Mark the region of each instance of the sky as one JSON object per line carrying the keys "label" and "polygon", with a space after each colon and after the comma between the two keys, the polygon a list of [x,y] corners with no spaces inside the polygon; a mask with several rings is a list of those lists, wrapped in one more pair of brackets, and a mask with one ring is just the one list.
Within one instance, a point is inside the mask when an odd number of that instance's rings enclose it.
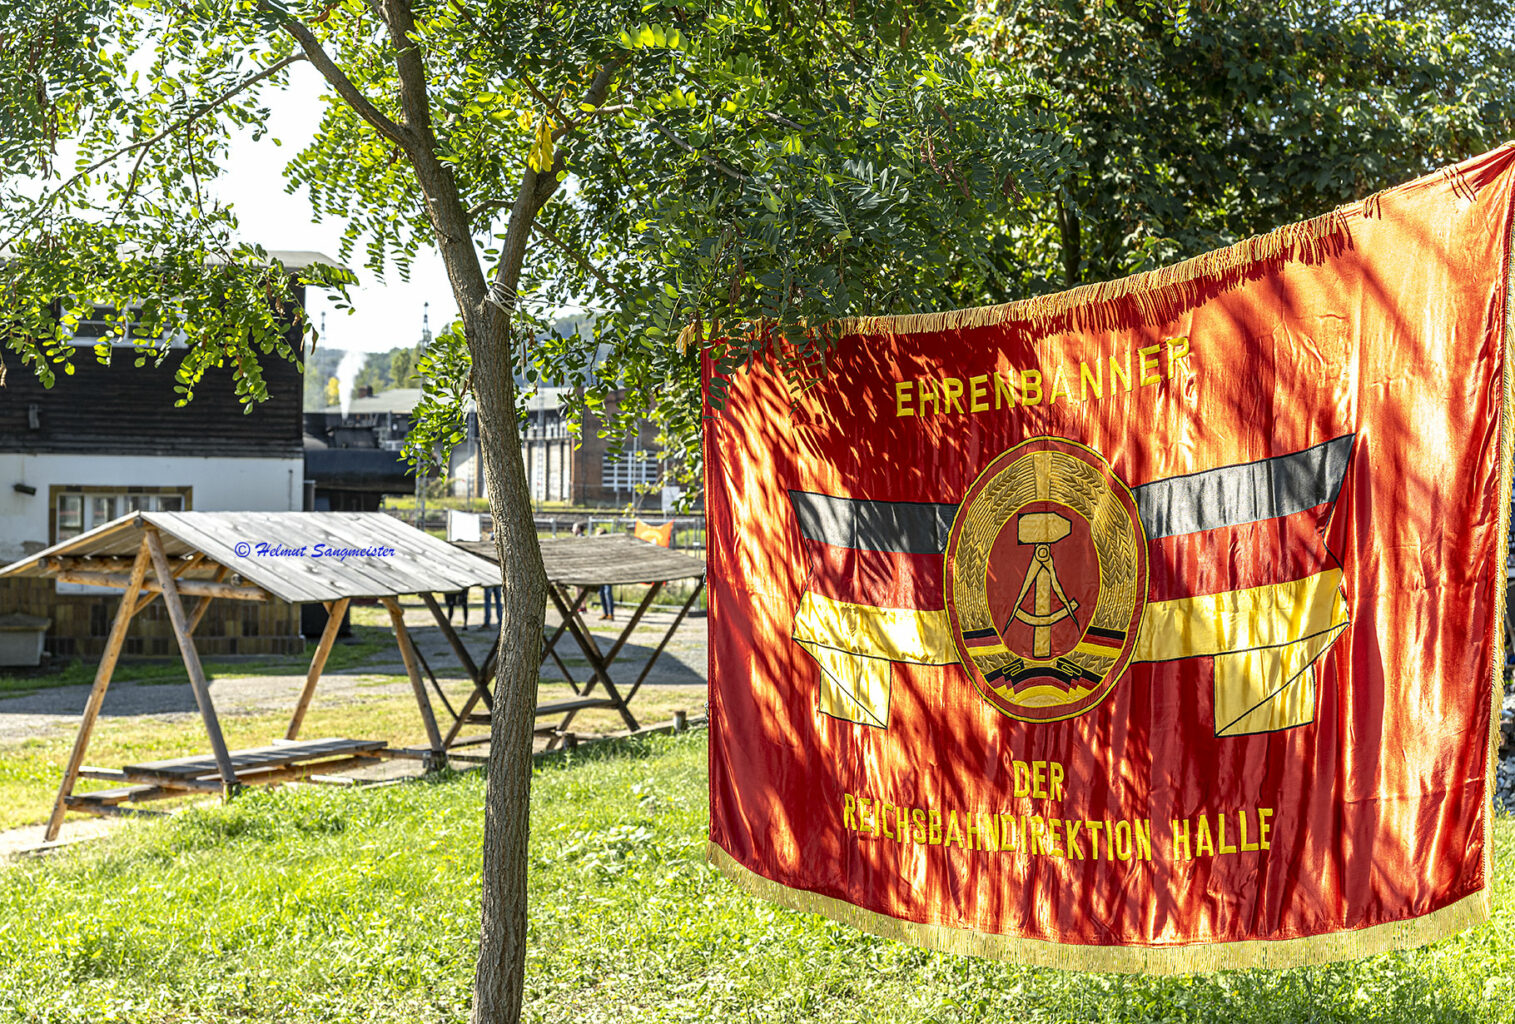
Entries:
{"label": "sky", "polygon": [[[264,94],[271,111],[268,134],[284,143],[276,148],[268,135],[255,144],[249,130],[233,141],[224,170],[214,190],[222,202],[235,205],[244,238],[268,249],[315,250],[337,259],[344,223],[336,220],[314,222],[311,205],[304,191],[291,195],[285,192],[284,166],[313,136],[323,110],[320,75],[305,62],[292,65],[288,90]],[[423,303],[430,303],[430,325],[433,333],[455,318],[455,306],[440,258],[431,249],[417,255],[407,282],[395,271],[382,281],[363,265],[361,246],[348,264],[358,276],[359,284],[349,290],[354,309],[351,314],[331,306],[324,293],[312,288],[307,301],[314,322],[320,324],[323,311],[326,315],[326,329],[318,345],[357,351],[382,351],[415,344],[421,335]]]}

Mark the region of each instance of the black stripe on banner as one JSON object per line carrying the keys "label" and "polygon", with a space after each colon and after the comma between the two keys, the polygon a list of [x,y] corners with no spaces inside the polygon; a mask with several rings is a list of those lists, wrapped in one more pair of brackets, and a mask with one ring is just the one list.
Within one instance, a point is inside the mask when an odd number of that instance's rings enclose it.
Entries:
{"label": "black stripe on banner", "polygon": [[998,631],[992,628],[977,630],[963,632],[964,639],[967,640],[994,637],[998,636]]}
{"label": "black stripe on banner", "polygon": [[1296,453],[1156,481],[1131,489],[1149,541],[1156,539],[1277,518],[1335,501],[1343,481],[1355,434],[1347,434]]}
{"label": "black stripe on banner", "polygon": [[1111,641],[1118,644],[1123,644],[1126,638],[1126,632],[1111,630],[1091,626],[1086,631],[1089,636]]}
{"label": "black stripe on banner", "polygon": [[940,554],[945,548],[952,521],[958,506],[954,504],[874,501],[842,498],[810,492],[789,491],[803,537],[839,547],[863,550],[918,554]]}
{"label": "black stripe on banner", "polygon": [[[1343,483],[1355,434],[1347,434],[1296,453],[1159,480],[1131,489],[1149,540],[1282,517],[1335,500]],[[958,505],[945,503],[893,502],[842,498],[810,492],[789,491],[803,537],[840,547],[912,554],[939,554],[943,552]]]}

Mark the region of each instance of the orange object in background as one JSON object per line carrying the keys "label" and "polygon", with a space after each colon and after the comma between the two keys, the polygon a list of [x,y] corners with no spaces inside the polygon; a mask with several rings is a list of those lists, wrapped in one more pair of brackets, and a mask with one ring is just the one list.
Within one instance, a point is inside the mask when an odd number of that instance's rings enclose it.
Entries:
{"label": "orange object in background", "polygon": [[658,527],[650,526],[637,518],[633,535],[638,539],[667,548],[671,547],[671,538],[674,525],[673,520]]}
{"label": "orange object in background", "polygon": [[1489,917],[1491,738],[1500,697],[1511,453],[1512,216],[1515,146],[1506,147],[1319,217],[1153,273],[997,307],[835,324],[825,377],[797,395],[782,376],[792,354],[776,352],[731,377],[724,407],[705,411],[710,591],[710,859],[742,887],[778,902],[931,948],[1069,968],[1160,973],[1312,963],[1425,944]]}

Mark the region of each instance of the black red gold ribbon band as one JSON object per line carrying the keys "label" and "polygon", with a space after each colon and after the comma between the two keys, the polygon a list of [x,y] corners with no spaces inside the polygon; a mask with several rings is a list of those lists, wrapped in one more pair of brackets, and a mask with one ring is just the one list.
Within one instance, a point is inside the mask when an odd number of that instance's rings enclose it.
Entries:
{"label": "black red gold ribbon band", "polygon": [[[1343,483],[1354,435],[1345,435],[1298,452],[1153,482],[1132,489],[1142,523],[1154,550],[1179,538],[1276,521],[1283,537],[1264,569],[1267,578],[1232,579],[1233,587],[1210,587],[1181,571],[1157,572],[1141,617],[1133,664],[1199,657],[1213,658],[1215,731],[1218,737],[1268,732],[1309,723],[1315,712],[1313,666],[1350,622],[1339,568],[1316,539],[1289,536],[1308,533],[1321,521],[1306,514],[1333,505]],[[832,717],[887,728],[894,664],[947,665],[960,661],[939,592],[939,561],[958,506],[944,503],[885,502],[790,491],[800,531],[812,553],[812,583],[796,610],[793,637],[821,666],[820,710]],[[876,578],[870,593],[853,594],[826,574]],[[967,638],[970,644],[994,645],[997,637]],[[1091,634],[1080,646],[1114,642]]]}
{"label": "black red gold ribbon band", "polygon": [[[1341,488],[1355,435],[1349,433],[1295,453],[1159,480],[1132,488],[1147,538],[1151,540],[1277,518],[1335,501]],[[803,538],[843,548],[913,554],[942,553],[958,505],[945,503],[873,501],[791,490],[790,495]]]}

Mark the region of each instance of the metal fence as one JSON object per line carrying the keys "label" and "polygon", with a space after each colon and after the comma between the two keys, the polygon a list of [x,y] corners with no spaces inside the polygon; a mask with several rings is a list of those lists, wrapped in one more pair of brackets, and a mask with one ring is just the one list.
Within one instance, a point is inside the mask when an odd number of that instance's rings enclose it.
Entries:
{"label": "metal fence", "polygon": [[[671,548],[693,551],[703,550],[705,545],[705,515],[689,515],[669,517],[656,514],[645,514],[639,517],[607,513],[568,513],[540,515],[533,518],[539,536],[545,538],[572,535],[574,524],[581,524],[585,535],[604,533],[632,533],[638,518],[649,525],[662,526],[672,518],[675,525],[671,537]],[[421,529],[445,535],[447,527],[447,509],[427,509]],[[411,510],[384,509],[385,513],[417,526],[415,511]],[[482,513],[481,529],[492,529],[490,514]]]}
{"label": "metal fence", "polygon": [[632,533],[638,518],[649,525],[661,526],[672,520],[674,524],[669,547],[686,550],[703,550],[705,545],[705,517],[701,515],[667,517],[661,516],[627,516],[603,514],[554,515],[537,516],[534,521],[540,537],[555,537],[572,535],[574,524],[582,524],[584,534],[592,536],[601,533]]}

